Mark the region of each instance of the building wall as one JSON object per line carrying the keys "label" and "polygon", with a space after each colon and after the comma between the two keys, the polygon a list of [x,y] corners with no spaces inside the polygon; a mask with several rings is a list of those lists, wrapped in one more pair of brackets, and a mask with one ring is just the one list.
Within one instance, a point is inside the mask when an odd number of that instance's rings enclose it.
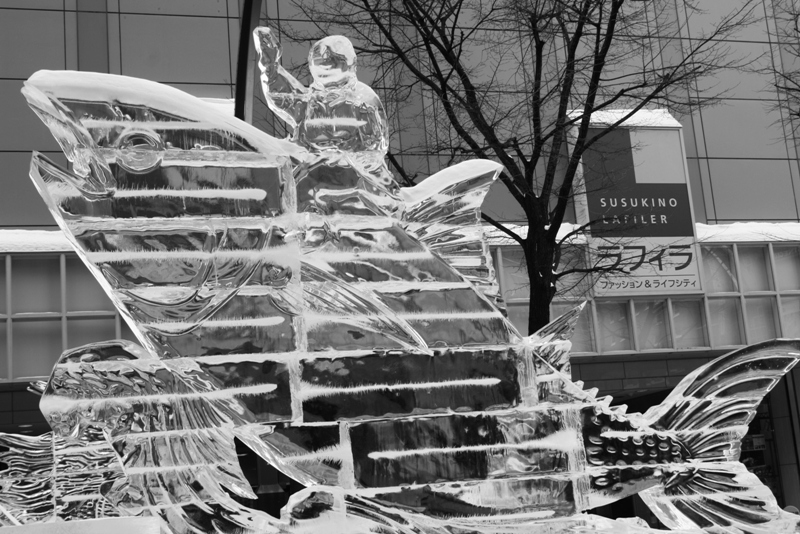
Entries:
{"label": "building wall", "polygon": [[[19,92],[23,81],[38,69],[78,69],[142,77],[175,86],[196,96],[229,98],[233,96],[240,15],[238,0],[30,0],[0,0],[0,45],[4,52],[0,58],[0,113],[6,125],[0,132],[0,164],[5,169],[4,186],[9,193],[0,197],[0,227],[48,227],[54,224],[29,181],[25,178],[31,150],[39,150],[63,162],[61,152],[44,127],[27,108]],[[730,53],[750,60],[749,70],[726,73],[708,84],[715,90],[728,90],[719,104],[682,117],[696,216],[700,222],[720,223],[741,220],[799,220],[800,177],[795,136],[785,124],[787,118],[770,77],[753,70],[790,61],[769,10],[771,2],[764,2],[764,19],[744,29],[728,44]],[[442,158],[428,156],[419,141],[427,137],[409,124],[420,119],[422,95],[414,95],[391,115],[393,151],[405,154],[402,159],[409,171],[427,175],[442,167]],[[262,22],[299,29],[311,23],[284,1],[263,0]],[[685,22],[687,43],[703,34],[704,27],[732,8],[728,2],[706,2],[703,7],[709,11],[707,15],[694,14]],[[523,216],[501,184],[496,185],[485,205],[486,211],[509,221]],[[307,45],[285,43],[285,62],[295,64],[304,62]],[[283,130],[262,106],[255,115],[266,129],[282,134]],[[362,69],[361,78],[368,84],[375,74]],[[675,12],[683,22],[686,13]]]}
{"label": "building wall", "polygon": [[[726,94],[718,105],[697,111],[690,117],[683,117],[689,171],[692,178],[696,215],[701,222],[720,223],[744,220],[798,220],[798,179],[797,140],[792,128],[787,125],[788,116],[776,90],[774,77],[758,72],[773,65],[778,68],[794,66],[786,51],[783,33],[777,28],[771,2],[763,2],[756,14],[762,17],[758,22],[744,28],[727,44],[730,53],[749,62],[746,69],[724,73],[706,84],[716,90],[724,89]],[[689,39],[700,37],[708,21],[717,20],[733,7],[730,2],[704,2],[702,7],[709,13],[690,18],[687,23]],[[702,93],[704,87],[698,87],[697,94]]]}
{"label": "building wall", "polygon": [[28,108],[20,92],[23,81],[39,69],[95,71],[145,78],[170,85],[200,97],[233,98],[239,33],[239,1],[232,0],[0,0],[0,118],[0,165],[2,169],[3,193],[0,197],[0,228],[23,227],[53,227],[55,223],[27,176],[31,151],[38,150],[62,164],[67,164],[57,144],[42,123]]}

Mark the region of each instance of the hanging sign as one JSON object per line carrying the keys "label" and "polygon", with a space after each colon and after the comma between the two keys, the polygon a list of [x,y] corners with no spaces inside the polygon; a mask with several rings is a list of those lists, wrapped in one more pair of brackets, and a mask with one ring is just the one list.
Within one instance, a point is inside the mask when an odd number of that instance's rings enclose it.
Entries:
{"label": "hanging sign", "polygon": [[625,111],[604,113],[593,116],[593,126],[589,131],[589,139],[597,138],[582,158],[584,196],[578,204],[579,223],[589,225],[590,260],[594,266],[611,268],[610,272],[600,277],[594,287],[595,296],[659,295],[678,293],[700,293],[699,259],[692,205],[680,123],[663,110],[638,112],[619,128],[606,132],[605,125],[614,122]]}

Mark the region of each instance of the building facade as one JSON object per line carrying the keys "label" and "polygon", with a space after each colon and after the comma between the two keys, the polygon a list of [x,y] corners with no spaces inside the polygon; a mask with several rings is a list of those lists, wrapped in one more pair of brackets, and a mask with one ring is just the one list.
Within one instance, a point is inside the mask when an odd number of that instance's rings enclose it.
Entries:
{"label": "building facade", "polygon": [[[800,337],[800,166],[797,137],[772,80],[754,67],[794,63],[770,1],[762,0],[763,16],[727,43],[730,53],[752,58],[753,69],[721,76],[716,82],[729,90],[720,104],[677,118],[682,125],[690,187],[700,243],[702,290],[678,295],[666,290],[643,297],[590,297],[573,345],[573,377],[640,410],[659,400],[689,372],[714,357],[744,345],[776,337]],[[39,69],[98,71],[144,78],[174,86],[198,97],[225,99],[234,98],[242,4],[241,0],[0,0],[0,164],[3,182],[0,197],[0,431],[37,433],[46,430],[34,396],[26,391],[28,381],[46,376],[61,351],[92,341],[133,336],[103,292],[66,243],[27,175],[31,151],[38,150],[63,165],[67,163],[51,135],[27,107],[19,91],[24,80]],[[773,489],[782,505],[800,506],[800,371],[794,371],[770,396],[752,426],[742,458]],[[528,298],[522,251],[499,236],[491,237],[495,268],[512,321],[525,331]],[[412,141],[392,109],[388,113],[398,134],[392,137],[393,148],[404,153],[405,163],[425,175],[438,171],[443,162],[423,149],[403,151],[404,142],[420,146],[419,132]],[[263,0],[261,21],[277,27],[309,25],[301,12],[278,0]],[[730,10],[730,3],[719,0],[704,4],[708,12],[689,16],[676,10],[674,17],[682,18],[688,42],[708,24]],[[484,205],[485,212],[508,223],[522,222],[502,184],[497,184]],[[277,136],[283,134],[279,123],[256,98],[253,109],[254,123]],[[306,45],[285,44],[285,61],[302,60],[308,51]],[[553,303],[554,315],[576,304],[573,298]],[[369,72],[360,79],[369,85]]]}

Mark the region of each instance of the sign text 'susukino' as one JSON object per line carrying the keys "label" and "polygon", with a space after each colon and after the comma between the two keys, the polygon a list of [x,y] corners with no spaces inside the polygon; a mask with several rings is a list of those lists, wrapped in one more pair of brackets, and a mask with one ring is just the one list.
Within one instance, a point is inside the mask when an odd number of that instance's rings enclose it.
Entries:
{"label": "sign text 'susukino'", "polygon": [[[680,128],[677,122],[663,112],[639,112],[643,114],[655,113],[670,120],[652,121],[655,126],[617,129],[599,138],[583,157],[587,207],[582,216],[584,223],[589,223],[594,264],[613,267],[618,270],[602,279],[595,289],[598,294],[644,294],[697,292],[701,291],[695,239],[695,229]],[[590,138],[601,133],[601,128],[590,129]]]}

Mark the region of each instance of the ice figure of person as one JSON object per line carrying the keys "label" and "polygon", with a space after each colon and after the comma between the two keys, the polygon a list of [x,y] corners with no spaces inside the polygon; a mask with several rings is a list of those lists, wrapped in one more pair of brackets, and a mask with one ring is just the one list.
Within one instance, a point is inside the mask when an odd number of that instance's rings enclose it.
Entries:
{"label": "ice figure of person", "polygon": [[313,156],[307,164],[307,171],[298,177],[298,210],[303,211],[317,211],[323,213],[396,214],[399,207],[398,187],[384,160],[388,147],[388,126],[385,111],[377,93],[356,78],[357,57],[351,41],[344,36],[329,36],[315,43],[309,53],[308,62],[313,81],[307,88],[280,65],[281,46],[270,28],[258,28],[255,33],[256,46],[259,51],[262,88],[269,108],[293,128],[292,140],[309,150]]}

